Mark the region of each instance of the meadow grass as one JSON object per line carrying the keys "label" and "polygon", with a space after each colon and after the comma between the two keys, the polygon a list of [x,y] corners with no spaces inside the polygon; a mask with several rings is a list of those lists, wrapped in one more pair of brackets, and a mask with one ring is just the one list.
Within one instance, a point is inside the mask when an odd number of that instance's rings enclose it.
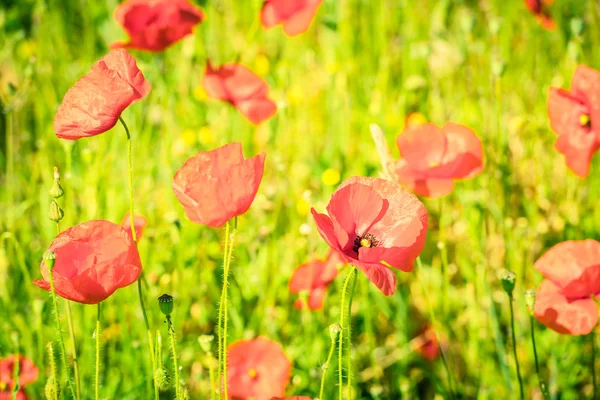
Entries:
{"label": "meadow grass", "polygon": [[[581,63],[600,68],[600,6],[593,1],[556,0],[552,9],[559,28],[551,33],[541,28],[520,1],[492,0],[325,0],[309,32],[290,39],[277,28],[266,31],[257,23],[261,1],[218,0],[201,2],[207,17],[191,36],[161,54],[133,53],[153,90],[147,98],[122,113],[132,135],[135,210],[148,218],[149,224],[139,246],[144,266],[144,294],[152,331],[166,327],[156,299],[165,292],[174,296],[179,366],[192,399],[209,399],[209,368],[198,337],[215,333],[222,279],[223,231],[192,224],[170,189],[174,173],[189,157],[232,141],[242,142],[246,156],[267,152],[265,175],[252,209],[239,219],[229,283],[229,342],[262,335],[281,343],[293,366],[288,394],[318,396],[323,365],[330,349],[329,325],[339,321],[344,271],[328,289],[323,311],[305,313],[292,308],[296,297],[286,287],[296,265],[328,252],[309,213],[311,205],[322,212],[336,186],[322,183],[323,172],[333,167],[343,179],[354,175],[379,176],[382,168],[368,125],[379,124],[396,158],[395,138],[409,113],[417,111],[439,125],[450,120],[470,127],[483,139],[486,170],[474,179],[458,183],[452,194],[442,199],[423,199],[431,219],[422,267],[399,275],[397,293],[387,298],[359,272],[352,307],[355,399],[432,398],[436,396],[488,399],[517,398],[518,392],[511,337],[515,339],[526,398],[540,398],[524,292],[543,280],[532,264],[547,248],[563,240],[597,238],[600,225],[600,163],[597,156],[586,181],[572,175],[555,149],[545,109],[549,85],[567,87],[575,67]],[[47,343],[56,339],[51,297],[30,282],[40,277],[39,263],[57,231],[48,217],[53,165],[59,168],[64,189],[62,229],[96,218],[120,222],[129,207],[126,137],[121,125],[91,140],[68,142],[55,138],[52,120],[65,92],[107,51],[108,44],[125,36],[111,15],[118,1],[24,0],[4,3],[0,9],[0,77],[3,112],[0,116],[0,238],[0,356],[21,352],[41,367],[40,379],[27,390],[32,399],[42,399],[46,379],[51,375]],[[146,332],[134,285],[117,291],[102,305],[101,399],[150,399],[153,395]],[[218,64],[238,60],[265,78],[279,107],[276,117],[255,128],[230,106],[207,98],[200,84],[207,55]],[[560,335],[534,321],[540,370],[553,399],[578,399],[592,396],[591,339]],[[96,306],[71,304],[83,399],[94,394]],[[439,359],[430,363],[411,350],[409,343],[429,319],[429,306],[435,311],[437,332],[441,337],[450,377]],[[506,268],[518,275],[514,294],[514,333],[511,329],[509,305],[497,275]],[[336,373],[330,368],[324,398],[337,399]],[[67,326],[64,299],[59,299],[63,330]],[[66,348],[70,358],[71,341],[65,329]]]}

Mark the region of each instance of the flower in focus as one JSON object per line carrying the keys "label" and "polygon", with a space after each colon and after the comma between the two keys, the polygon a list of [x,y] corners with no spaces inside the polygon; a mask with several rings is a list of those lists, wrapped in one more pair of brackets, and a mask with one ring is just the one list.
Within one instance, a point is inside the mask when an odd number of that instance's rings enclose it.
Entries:
{"label": "flower in focus", "polygon": [[236,108],[252,123],[258,124],[272,117],[277,112],[277,106],[268,96],[269,89],[265,81],[258,76],[249,69],[241,64],[231,63],[223,65],[214,69],[210,62],[207,62],[206,71],[203,80],[203,84],[207,94],[209,97],[228,102]]}
{"label": "flower in focus", "polygon": [[15,384],[14,374],[18,364],[19,373],[18,378],[19,389],[16,398],[18,400],[25,400],[26,396],[23,388],[29,384],[34,382],[37,380],[39,373],[38,369],[31,360],[21,355],[13,355],[0,359],[0,400],[10,400]]}
{"label": "flower in focus", "polygon": [[[136,234],[136,238],[138,242],[141,238],[148,223],[147,219],[143,216],[135,213],[134,218],[134,227]],[[130,214],[128,211],[123,218],[121,225],[127,232],[133,239],[131,229]]]}
{"label": "flower in focus", "polygon": [[125,30],[130,38],[129,42],[117,42],[112,44],[110,48],[131,48],[154,52],[161,52],[171,45],[192,33],[193,28],[204,20],[204,15],[201,10],[185,0],[127,0],[119,5],[115,11],[114,16],[116,20]]}
{"label": "flower in focus", "polygon": [[567,241],[557,244],[541,256],[536,262],[534,267],[547,278],[541,283],[536,294],[534,309],[534,314],[541,323],[561,334],[585,335],[591,332],[597,324],[599,315],[597,305],[594,296],[600,294],[600,242],[593,240]]}
{"label": "flower in focus", "polygon": [[440,128],[433,124],[426,124],[410,127],[397,137],[397,144],[402,157],[396,164],[396,172],[399,183],[419,195],[431,197],[438,197],[450,194],[454,186],[454,180],[471,178],[479,174],[483,169],[483,148],[480,140],[473,131],[464,126],[448,122],[444,127]]}
{"label": "flower in focus", "polygon": [[303,33],[307,31],[318,9],[323,0],[265,0],[261,13],[261,19],[262,25],[266,28],[270,28],[276,25],[282,24],[285,34],[289,36],[294,36]]}
{"label": "flower in focus", "polygon": [[353,177],[344,181],[333,194],[327,207],[327,214],[320,214],[313,209],[311,211],[321,235],[330,247],[338,252],[346,262],[352,264],[364,272],[367,276],[386,296],[395,293],[396,276],[388,266],[407,272],[412,271],[414,262],[423,248],[428,224],[428,215],[424,206],[415,196],[391,182],[377,178]]}
{"label": "flower in focus", "polygon": [[[289,283],[289,288],[292,293],[300,293],[304,291],[308,292],[307,305],[312,310],[322,309],[326,286],[332,282],[337,275],[338,271],[338,265],[345,263],[337,251],[331,250],[326,260],[315,259],[301,265],[295,270]],[[304,303],[300,298],[295,303],[295,308],[300,309],[304,307]]]}
{"label": "flower in focus", "polygon": [[[136,246],[128,232],[120,226],[111,222],[103,220],[94,220],[73,227],[62,232],[54,240],[48,250],[56,253],[56,260],[53,269],[53,275],[56,293],[66,299],[85,304],[96,304],[106,299],[118,289],[128,286],[138,279],[142,271],[141,260]],[[49,269],[44,260],[40,267],[43,279],[34,281],[36,285],[46,290],[50,290]]]}
{"label": "flower in focus", "polygon": [[588,175],[592,156],[600,146],[600,98],[600,72],[583,65],[577,68],[573,77],[570,91],[556,88],[550,88],[548,103],[548,113],[552,130],[558,135],[555,145],[556,150],[565,156],[566,164],[574,173],[583,178]]}
{"label": "flower in focus", "polygon": [[220,227],[234,217],[244,214],[250,207],[255,197],[262,179],[264,168],[265,152],[244,160],[241,144],[234,142],[210,151],[202,152],[187,160],[183,166],[176,172],[172,185],[175,195],[183,206],[187,217],[193,222],[213,227]]}
{"label": "flower in focus", "polygon": [[552,4],[553,0],[525,0],[525,5],[528,10],[535,15],[536,20],[547,30],[553,30],[557,27],[550,13],[549,6]]}
{"label": "flower in focus", "polygon": [[228,386],[231,399],[240,400],[270,400],[274,397],[283,395],[290,379],[291,365],[280,344],[263,337],[250,340],[242,340],[232,343],[228,349]]}
{"label": "flower in focus", "polygon": [[137,67],[135,59],[125,50],[119,49],[110,52],[97,62],[88,73],[84,76],[72,87],[66,93],[55,117],[54,128],[56,136],[60,138],[73,140],[97,135],[113,128],[124,109],[147,96],[151,90],[151,86],[145,79],[142,73]]}

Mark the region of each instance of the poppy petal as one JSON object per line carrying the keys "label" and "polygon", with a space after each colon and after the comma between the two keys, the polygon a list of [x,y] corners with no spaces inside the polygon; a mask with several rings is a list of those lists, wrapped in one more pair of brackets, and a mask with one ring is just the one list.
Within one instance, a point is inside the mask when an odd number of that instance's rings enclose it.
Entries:
{"label": "poppy petal", "polygon": [[375,263],[368,263],[353,259],[352,264],[363,272],[372,283],[379,288],[384,295],[389,296],[394,294],[396,289],[396,277],[394,272],[389,268],[381,264]]}
{"label": "poppy petal", "polygon": [[446,150],[447,142],[446,138],[442,130],[432,123],[418,125],[414,125],[410,127],[397,137],[397,144],[401,155],[414,170],[421,171],[426,170],[441,163]]}
{"label": "poppy petal", "polygon": [[314,1],[316,0],[309,0],[307,5],[302,9],[295,13],[288,19],[283,23],[283,29],[286,35],[293,36],[306,32],[309,28],[316,13],[322,1],[322,0]]}
{"label": "poppy petal", "polygon": [[264,121],[269,119],[277,113],[277,106],[270,98],[265,97],[263,98],[254,98],[247,100],[239,101],[234,104],[237,109],[251,122],[254,124],[259,124]]}

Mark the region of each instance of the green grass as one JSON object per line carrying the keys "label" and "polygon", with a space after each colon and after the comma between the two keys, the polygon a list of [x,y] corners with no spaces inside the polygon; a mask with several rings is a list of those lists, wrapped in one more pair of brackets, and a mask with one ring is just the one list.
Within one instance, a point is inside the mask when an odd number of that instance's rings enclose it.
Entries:
{"label": "green grass", "polygon": [[[418,111],[437,124],[453,121],[473,128],[484,141],[486,169],[478,178],[458,183],[453,193],[442,200],[423,199],[431,219],[422,267],[409,274],[399,272],[397,294],[386,298],[359,272],[352,312],[355,380],[358,384],[357,399],[431,398],[446,391],[448,381],[441,360],[426,362],[406,346],[429,317],[428,301],[435,311],[454,383],[466,399],[516,398],[518,389],[510,340],[509,306],[496,275],[503,267],[516,272],[515,335],[527,399],[539,394],[523,291],[536,287],[543,277],[533,270],[533,263],[549,246],[567,239],[597,238],[600,227],[600,162],[597,156],[586,181],[573,176],[553,147],[555,136],[549,128],[545,104],[549,85],[568,87],[575,66],[580,63],[600,68],[600,9],[592,1],[556,0],[552,9],[560,28],[553,32],[544,31],[518,0],[421,0],[326,0],[307,34],[288,39],[278,28],[267,31],[256,25],[261,1],[218,0],[202,3],[207,17],[194,34],[161,54],[133,53],[153,89],[149,97],[127,109],[123,115],[133,134],[135,207],[150,223],[139,245],[145,270],[146,301],[153,330],[167,331],[156,299],[165,292],[175,296],[174,319],[182,374],[194,399],[208,399],[208,373],[198,336],[214,332],[222,278],[223,231],[189,223],[171,190],[172,176],[188,157],[231,141],[241,141],[247,156],[267,152],[265,175],[253,207],[239,221],[230,280],[229,341],[263,335],[281,343],[294,366],[287,394],[318,396],[320,368],[330,349],[329,325],[338,321],[344,273],[328,288],[324,311],[305,313],[294,310],[287,283],[295,266],[327,251],[308,212],[310,205],[322,211],[335,187],[325,186],[320,177],[327,168],[339,169],[342,179],[355,175],[378,176],[381,165],[368,128],[373,122],[381,126],[396,158],[395,140],[409,112]],[[120,222],[128,207],[126,137],[121,125],[95,138],[71,142],[56,139],[52,127],[55,112],[64,94],[106,51],[110,42],[126,37],[111,15],[118,1],[4,1],[0,14],[0,80],[4,113],[0,115],[0,180],[0,356],[21,352],[40,366],[40,379],[28,389],[30,399],[41,399],[49,372],[47,343],[56,339],[50,297],[30,282],[38,277],[42,254],[55,236],[55,224],[47,218],[53,165],[60,167],[64,189],[62,229],[94,218]],[[116,292],[102,306],[101,397],[113,399],[146,399],[152,397],[146,335],[134,285]],[[217,63],[239,60],[265,77],[280,108],[276,116],[258,127],[251,126],[234,108],[202,96],[199,86],[207,55]],[[536,329],[541,371],[555,399],[591,398],[590,340],[560,335],[537,324]],[[93,396],[96,306],[72,305],[84,399]],[[438,242],[442,203],[449,284],[446,288]],[[335,369],[329,370],[325,399],[337,397]],[[571,32],[571,18],[581,18],[585,28],[580,38]],[[501,60],[506,71],[498,80],[492,69]],[[66,330],[65,303],[60,298],[61,317]],[[301,234],[302,223],[312,227],[308,235]]]}

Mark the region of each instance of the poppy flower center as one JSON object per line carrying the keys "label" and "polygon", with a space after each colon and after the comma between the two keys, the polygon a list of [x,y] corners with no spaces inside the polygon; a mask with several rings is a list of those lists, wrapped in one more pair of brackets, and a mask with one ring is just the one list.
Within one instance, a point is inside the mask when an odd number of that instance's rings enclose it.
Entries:
{"label": "poppy flower center", "polygon": [[429,163],[429,168],[434,168],[440,165],[441,163],[438,161],[434,161]]}
{"label": "poppy flower center", "polygon": [[581,126],[590,127],[591,127],[591,123],[590,116],[586,114],[581,114],[579,118],[579,122]]}
{"label": "poppy flower center", "polygon": [[368,248],[374,247],[378,245],[379,243],[375,236],[369,233],[365,233],[365,234],[361,236],[357,236],[354,241],[354,245],[353,248],[354,252],[358,253],[359,248],[363,247]]}
{"label": "poppy flower center", "polygon": [[257,369],[252,368],[248,370],[248,374],[250,378],[254,379],[256,378],[258,374],[256,370]]}

